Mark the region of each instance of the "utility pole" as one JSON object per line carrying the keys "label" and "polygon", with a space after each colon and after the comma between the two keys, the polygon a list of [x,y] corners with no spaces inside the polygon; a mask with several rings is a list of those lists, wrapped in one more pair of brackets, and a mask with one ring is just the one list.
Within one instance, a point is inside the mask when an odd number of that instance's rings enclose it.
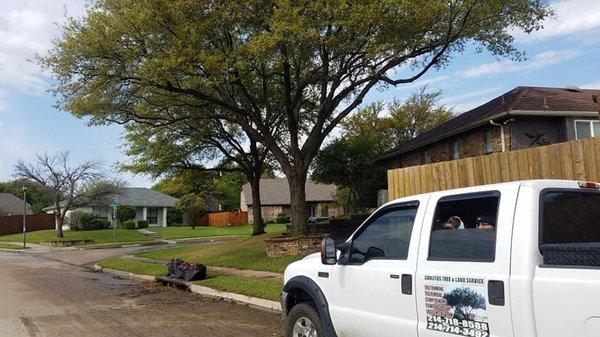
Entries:
{"label": "utility pole", "polygon": [[27,210],[26,193],[26,186],[22,186],[23,196],[23,212],[22,219],[23,245],[23,249],[27,248],[26,247],[26,230],[27,232],[26,223]]}

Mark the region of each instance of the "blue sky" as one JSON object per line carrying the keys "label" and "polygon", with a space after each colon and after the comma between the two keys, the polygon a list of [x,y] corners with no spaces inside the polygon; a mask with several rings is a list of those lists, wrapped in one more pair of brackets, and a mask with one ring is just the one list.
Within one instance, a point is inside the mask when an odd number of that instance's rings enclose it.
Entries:
{"label": "blue sky", "polygon": [[[127,160],[123,153],[122,127],[117,126],[86,127],[86,122],[54,108],[55,98],[46,91],[50,79],[36,66],[29,61],[36,53],[43,54],[51,47],[51,40],[59,34],[56,24],[63,20],[65,10],[71,15],[81,15],[84,11],[85,2],[77,0],[60,1],[22,0],[0,2],[0,181],[10,179],[14,165],[18,159],[31,160],[37,153],[46,151],[69,150],[74,160],[98,159],[103,161],[107,170],[112,171],[116,162]],[[588,88],[600,88],[600,0],[568,0],[550,2],[556,8],[557,18],[545,23],[545,29],[530,36],[517,32],[516,46],[527,53],[528,60],[520,63],[495,58],[487,53],[479,54],[468,51],[455,57],[452,63],[443,69],[431,72],[415,83],[370,93],[366,101],[401,99],[406,97],[420,86],[427,84],[431,90],[442,90],[444,95],[442,103],[453,106],[456,112],[463,112],[489,100],[519,85],[563,87],[571,85]],[[117,173],[132,186],[149,186],[153,183],[147,176]]]}

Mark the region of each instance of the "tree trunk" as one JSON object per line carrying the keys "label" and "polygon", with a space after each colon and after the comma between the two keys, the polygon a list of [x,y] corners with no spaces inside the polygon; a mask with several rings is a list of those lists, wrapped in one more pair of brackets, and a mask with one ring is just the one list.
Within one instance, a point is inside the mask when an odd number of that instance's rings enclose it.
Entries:
{"label": "tree trunk", "polygon": [[292,234],[296,236],[307,235],[308,233],[306,210],[306,199],[305,186],[307,178],[307,173],[303,172],[295,175],[287,175],[290,190],[291,208]]}
{"label": "tree trunk", "polygon": [[253,223],[253,227],[252,236],[260,235],[265,233],[264,227],[264,223],[262,215],[260,193],[260,173],[257,177],[253,177],[250,182],[252,197]]}
{"label": "tree trunk", "polygon": [[55,209],[55,227],[58,239],[59,238],[63,238],[64,236],[62,228],[62,224],[60,212],[59,210]]}

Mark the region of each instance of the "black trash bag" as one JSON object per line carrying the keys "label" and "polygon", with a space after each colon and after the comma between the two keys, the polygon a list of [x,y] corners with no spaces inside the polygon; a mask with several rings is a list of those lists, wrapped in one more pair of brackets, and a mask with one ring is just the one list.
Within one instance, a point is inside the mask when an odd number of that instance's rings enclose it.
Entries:
{"label": "black trash bag", "polygon": [[182,270],[178,268],[178,267],[184,263],[184,261],[180,259],[176,258],[178,259],[173,259],[169,261],[167,265],[168,267],[168,271],[167,276],[175,278],[181,278],[182,276]]}
{"label": "black trash bag", "polygon": [[206,278],[206,273],[207,269],[205,265],[193,263],[184,263],[179,265],[178,264],[178,269],[182,272],[181,278],[187,281],[195,281],[202,280]]}

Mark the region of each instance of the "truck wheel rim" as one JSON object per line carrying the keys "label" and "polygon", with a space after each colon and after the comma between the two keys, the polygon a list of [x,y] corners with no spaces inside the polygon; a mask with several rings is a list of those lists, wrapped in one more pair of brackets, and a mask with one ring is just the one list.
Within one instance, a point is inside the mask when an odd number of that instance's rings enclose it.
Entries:
{"label": "truck wheel rim", "polygon": [[316,329],[314,325],[308,318],[304,317],[299,317],[296,321],[293,328],[293,337],[317,337],[317,333]]}

